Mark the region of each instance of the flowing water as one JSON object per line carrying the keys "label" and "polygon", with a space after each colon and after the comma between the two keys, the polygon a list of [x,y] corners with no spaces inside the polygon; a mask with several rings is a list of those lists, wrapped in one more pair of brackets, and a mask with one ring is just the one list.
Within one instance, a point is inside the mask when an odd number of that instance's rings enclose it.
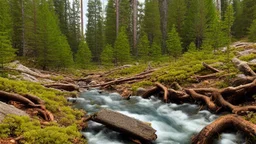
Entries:
{"label": "flowing water", "polygon": [[[124,100],[116,93],[103,93],[96,90],[91,90],[81,94],[80,98],[68,100],[75,102],[75,106],[82,109],[86,110],[90,114],[98,111],[103,108],[107,108],[135,118],[145,122],[150,122],[153,128],[157,130],[156,135],[157,133],[158,139],[154,142],[157,144],[189,144],[193,134],[196,134],[207,125],[216,119],[218,116],[210,113],[210,112],[205,110],[199,111],[199,107],[197,105],[185,104],[180,105],[174,104],[166,104],[157,99],[153,97],[150,99],[143,99],[140,97],[133,97],[129,100]],[[102,125],[94,122],[89,122],[88,129],[82,133],[88,140],[88,144],[126,144],[132,143],[122,135],[109,129]],[[243,139],[240,133],[223,133],[220,137],[215,143],[220,144],[230,144],[243,143]]]}

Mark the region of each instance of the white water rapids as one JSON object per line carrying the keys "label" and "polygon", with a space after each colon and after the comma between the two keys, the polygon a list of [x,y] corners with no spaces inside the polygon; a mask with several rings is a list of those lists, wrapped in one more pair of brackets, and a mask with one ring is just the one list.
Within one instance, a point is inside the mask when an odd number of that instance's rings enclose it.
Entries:
{"label": "white water rapids", "polygon": [[[158,137],[154,144],[189,144],[191,139],[192,135],[198,133],[207,125],[216,119],[218,116],[212,114],[208,111],[204,110],[200,111],[198,105],[186,104],[179,105],[170,103],[171,104],[166,104],[157,99],[153,97],[150,99],[143,99],[140,97],[133,97],[129,100],[124,100],[116,93],[101,93],[97,90],[91,90],[81,94],[80,98],[68,100],[75,102],[75,106],[82,109],[86,110],[90,114],[98,111],[103,108],[107,108],[121,113],[131,117],[133,117],[142,121],[151,123],[152,127],[158,131],[156,133]],[[100,124],[93,122],[89,122],[88,128],[83,134],[88,140],[88,144],[126,144],[133,143],[126,139],[123,135],[113,131]],[[225,133],[220,135],[218,139],[213,143],[220,144],[234,144],[238,143],[240,144],[244,142],[244,141],[240,133]]]}

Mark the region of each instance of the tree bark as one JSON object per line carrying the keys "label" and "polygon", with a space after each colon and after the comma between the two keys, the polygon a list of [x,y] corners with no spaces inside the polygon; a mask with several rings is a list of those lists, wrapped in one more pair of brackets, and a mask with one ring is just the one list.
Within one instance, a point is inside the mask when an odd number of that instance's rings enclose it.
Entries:
{"label": "tree bark", "polygon": [[44,85],[45,87],[50,88],[58,89],[62,90],[71,91],[79,91],[79,87],[77,85],[71,84],[59,84],[55,83],[57,84],[52,84]]}
{"label": "tree bark", "polygon": [[215,72],[219,72],[221,71],[209,65],[204,62],[203,61],[203,66],[208,69],[215,73]]}
{"label": "tree bark", "polygon": [[239,60],[238,58],[233,58],[232,61],[240,71],[244,73],[245,75],[250,76],[256,76],[256,74],[250,67],[247,63],[247,62]]}
{"label": "tree bark", "polygon": [[169,98],[168,95],[169,97],[169,92],[167,88],[168,87],[166,87],[160,83],[159,84],[157,81],[156,86],[164,91],[164,102],[166,102],[167,103],[169,99]]}
{"label": "tree bark", "polygon": [[209,125],[204,128],[199,134],[192,139],[192,144],[207,144],[212,143],[213,138],[218,136],[219,134],[228,129],[234,129],[239,130],[246,134],[250,136],[255,136],[256,134],[256,125],[250,122],[245,120],[241,117],[236,115],[227,115],[219,118]]}

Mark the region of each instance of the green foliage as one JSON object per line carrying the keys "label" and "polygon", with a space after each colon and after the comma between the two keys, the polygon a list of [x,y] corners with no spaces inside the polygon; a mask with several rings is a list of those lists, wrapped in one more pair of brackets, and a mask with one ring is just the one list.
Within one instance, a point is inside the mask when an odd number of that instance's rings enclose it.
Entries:
{"label": "green foliage", "polygon": [[171,31],[168,35],[167,43],[167,47],[169,55],[173,56],[174,58],[178,58],[182,53],[182,48],[180,38],[177,32],[176,31],[175,25],[174,24]]}
{"label": "green foliage", "polygon": [[158,1],[154,0],[146,0],[145,3],[145,15],[142,27],[142,30],[147,34],[149,42],[150,42],[150,47],[155,41],[159,46],[161,37],[160,24],[160,17],[159,6]]}
{"label": "green foliage", "polygon": [[116,16],[114,0],[108,0],[108,3],[106,8],[106,12],[105,29],[105,33],[106,43],[111,45],[113,48],[116,37]]}
{"label": "green foliage", "polygon": [[143,88],[148,86],[152,86],[154,83],[150,81],[140,81],[142,82],[134,83],[132,86],[132,91],[136,91],[138,88],[143,87]]}
{"label": "green foliage", "polygon": [[122,27],[115,42],[114,49],[114,57],[116,64],[121,64],[121,65],[130,61],[131,57],[130,59],[130,48],[128,39],[126,34],[125,29],[126,28]]}
{"label": "green foliage", "polygon": [[88,6],[87,13],[87,26],[86,37],[86,41],[90,50],[92,54],[92,60],[96,62],[99,62],[100,60],[100,55],[102,51],[103,45],[103,28],[102,9],[102,5],[100,0],[89,0],[88,3],[87,8]]}
{"label": "green foliage", "polygon": [[51,124],[51,125],[44,128],[40,128],[43,126],[41,126],[39,121],[34,119],[34,120],[26,116],[22,116],[8,115],[0,124],[0,138],[15,137],[21,136],[21,135],[25,138],[20,141],[20,143],[29,144],[42,144],[49,143],[64,144],[62,143],[68,144],[72,144],[75,139],[80,139],[82,143],[83,140],[81,138],[81,133],[80,133],[75,125],[71,125],[67,127],[61,127],[55,126]]}
{"label": "green foliage", "polygon": [[147,65],[145,64],[141,64],[143,65],[134,66],[120,70],[115,72],[108,77],[113,78],[118,78],[126,76],[126,77],[136,75],[134,74],[142,73],[147,67]]}
{"label": "green foliage", "polygon": [[106,45],[105,48],[104,48],[102,53],[101,54],[101,61],[103,65],[112,65],[113,59],[113,49],[111,45]]}
{"label": "green foliage", "polygon": [[155,42],[154,41],[149,51],[150,59],[150,60],[155,61],[156,61],[162,56],[161,51],[161,47]]}
{"label": "green foliage", "polygon": [[89,66],[91,61],[92,56],[91,53],[90,49],[89,49],[87,44],[86,42],[82,40],[79,45],[78,50],[75,56],[75,61],[77,65],[81,68],[85,68]]}
{"label": "green foliage", "polygon": [[[0,78],[0,89],[8,92],[12,92],[22,94],[30,94],[38,96],[40,98],[45,101],[45,104],[46,108],[58,117],[58,119],[64,119],[68,117],[69,117],[69,124],[75,123],[77,119],[81,118],[82,114],[82,112],[81,111],[73,110],[72,108],[68,107],[68,104],[66,100],[63,96],[68,95],[70,94],[58,91],[52,89],[48,89],[39,84],[28,82],[19,81],[4,79],[6,78]],[[66,122],[62,124],[60,120],[59,122],[60,125],[66,125]]]}
{"label": "green foliage", "polygon": [[145,61],[145,62],[149,60],[149,42],[147,37],[145,33],[143,33],[141,39],[140,37],[139,43],[137,47],[138,47],[138,58]]}
{"label": "green foliage", "polygon": [[15,54],[14,55],[15,50],[12,48],[10,35],[11,30],[10,26],[11,22],[11,18],[9,14],[9,6],[7,1],[0,0],[0,20],[1,18],[0,27],[0,64],[1,64],[0,68],[3,67],[3,64],[8,62],[12,60],[14,58]]}
{"label": "green foliage", "polygon": [[246,61],[247,61],[247,62],[256,58],[256,54],[247,54],[249,55],[244,55],[238,58],[241,60]]}
{"label": "green foliage", "polygon": [[252,23],[249,29],[249,40],[253,42],[256,42],[256,18]]}
{"label": "green foliage", "polygon": [[194,42],[191,42],[188,48],[188,49],[189,52],[193,52],[197,50],[196,46]]}

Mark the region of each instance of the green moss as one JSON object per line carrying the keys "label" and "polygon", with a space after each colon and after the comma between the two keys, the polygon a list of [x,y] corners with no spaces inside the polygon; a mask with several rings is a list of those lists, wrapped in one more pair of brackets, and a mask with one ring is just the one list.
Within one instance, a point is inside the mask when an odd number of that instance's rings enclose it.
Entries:
{"label": "green moss", "polygon": [[256,54],[250,54],[242,56],[238,59],[245,61],[247,61],[247,62],[256,58]]}
{"label": "green moss", "polygon": [[[47,109],[48,110],[54,114],[55,119],[57,122],[54,127],[57,127],[62,128],[69,127],[74,124],[75,124],[81,119],[84,114],[85,113],[81,110],[72,109],[69,105],[69,104],[66,100],[65,96],[68,96],[73,94],[71,93],[58,91],[53,89],[50,89],[46,88],[39,84],[35,83],[20,81],[8,80],[10,79],[2,78],[0,76],[0,89],[9,92],[21,94],[31,94],[37,96],[45,102],[45,105]],[[30,122],[30,119],[26,118],[10,117],[11,118],[7,118],[5,125],[1,125],[2,133],[0,131],[0,136],[4,137],[13,135],[18,136],[26,131],[24,127],[28,127],[30,130],[35,130],[35,132],[40,133],[45,133],[46,135],[46,131],[39,129],[40,125],[38,126],[38,122],[34,121]],[[37,140],[38,140],[32,132],[30,136]],[[62,133],[64,132],[60,130],[60,135],[65,136]],[[72,132],[77,132],[79,133],[77,129],[73,129],[75,130]],[[77,139],[81,140],[81,134]],[[33,127],[29,125],[30,124],[38,127]],[[9,123],[11,124],[7,124],[7,121],[11,122]],[[57,142],[64,142],[61,140]],[[28,123],[28,125],[24,124]],[[13,129],[15,129],[14,133]],[[44,141],[40,141],[40,143],[42,142]],[[41,136],[40,139],[42,139]],[[33,143],[32,140],[31,143]],[[49,129],[44,129],[47,130]]]}
{"label": "green moss", "polygon": [[143,65],[134,66],[120,70],[115,72],[108,77],[111,78],[118,78],[126,76],[126,77],[135,75],[139,73],[141,73],[146,70],[147,66],[146,64],[141,64]]}
{"label": "green moss", "polygon": [[153,85],[154,84],[150,81],[143,81],[136,83],[132,85],[132,91],[136,91],[139,87],[145,87]]}

